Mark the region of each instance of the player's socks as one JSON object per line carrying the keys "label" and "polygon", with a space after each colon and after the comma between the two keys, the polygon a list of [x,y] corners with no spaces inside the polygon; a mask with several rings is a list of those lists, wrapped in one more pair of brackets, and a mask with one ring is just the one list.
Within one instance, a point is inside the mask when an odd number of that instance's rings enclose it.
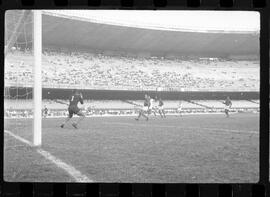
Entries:
{"label": "player's socks", "polygon": [[148,116],[142,113],[141,115],[145,118],[148,118]]}
{"label": "player's socks", "polygon": [[72,123],[72,125],[76,130],[77,128],[78,130],[77,125],[76,123]]}
{"label": "player's socks", "polygon": [[137,120],[139,120],[139,118],[143,115],[142,112],[139,112],[139,114],[137,118],[134,120],[138,119]]}
{"label": "player's socks", "polygon": [[85,117],[86,116],[80,116],[78,121],[77,121],[76,125],[78,125],[80,121],[81,122]]}

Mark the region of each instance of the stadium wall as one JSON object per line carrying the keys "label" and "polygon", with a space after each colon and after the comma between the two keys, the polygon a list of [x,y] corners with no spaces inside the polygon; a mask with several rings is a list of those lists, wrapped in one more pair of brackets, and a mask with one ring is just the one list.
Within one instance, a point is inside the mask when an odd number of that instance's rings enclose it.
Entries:
{"label": "stadium wall", "polygon": [[[157,96],[167,100],[222,100],[226,98],[226,96],[230,96],[231,99],[236,100],[246,100],[253,99],[255,100],[260,98],[260,93],[255,91],[245,92],[228,92],[222,91],[218,92],[204,91],[183,92],[169,91],[138,91],[116,90],[81,90],[82,93],[85,99],[98,100],[142,100],[146,93],[153,97]],[[72,92],[72,90],[70,89],[42,88],[42,99],[68,99]],[[32,98],[32,88],[9,87],[9,93],[12,98],[24,99],[28,99]]]}

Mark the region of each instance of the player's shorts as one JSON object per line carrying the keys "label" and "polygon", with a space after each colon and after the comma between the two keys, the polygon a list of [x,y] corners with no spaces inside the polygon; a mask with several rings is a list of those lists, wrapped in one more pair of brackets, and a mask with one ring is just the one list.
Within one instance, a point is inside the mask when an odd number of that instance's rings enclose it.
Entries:
{"label": "player's shorts", "polygon": [[182,108],[181,108],[176,109],[180,112],[181,110],[182,112]]}
{"label": "player's shorts", "polygon": [[80,110],[77,106],[69,106],[68,110],[69,114],[69,117],[72,118],[73,116],[73,114],[77,114],[81,111]]}
{"label": "player's shorts", "polygon": [[163,106],[158,106],[158,110],[163,110],[164,109]]}
{"label": "player's shorts", "polygon": [[149,106],[143,106],[142,109],[142,111],[147,112],[149,110],[148,107]]}
{"label": "player's shorts", "polygon": [[231,106],[226,106],[225,105],[224,110],[229,111],[230,107]]}
{"label": "player's shorts", "polygon": [[154,106],[153,109],[155,111],[156,111],[160,108],[158,106]]}

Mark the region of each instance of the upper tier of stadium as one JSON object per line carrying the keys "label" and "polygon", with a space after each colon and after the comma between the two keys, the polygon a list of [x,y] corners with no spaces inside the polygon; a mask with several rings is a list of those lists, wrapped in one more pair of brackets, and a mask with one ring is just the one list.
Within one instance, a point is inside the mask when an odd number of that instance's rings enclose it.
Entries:
{"label": "upper tier of stadium", "polygon": [[[144,16],[142,13],[140,23],[136,23],[131,20],[120,20],[121,16],[117,18],[103,17],[102,12],[98,15],[93,16],[91,11],[62,11],[48,10],[43,12],[42,26],[43,34],[43,45],[48,46],[52,45],[67,48],[83,48],[96,51],[101,51],[111,53],[127,53],[135,55],[152,56],[187,56],[214,57],[241,57],[245,59],[254,56],[258,58],[259,54],[259,28],[249,28],[238,23],[239,27],[235,30],[236,27],[230,29],[226,27],[226,23],[218,28],[210,27],[206,28],[181,25],[171,22],[165,26],[162,22],[155,24],[145,18],[145,22],[142,21]],[[32,40],[31,29],[32,23],[26,23],[22,33],[18,35],[18,43],[30,42]],[[14,20],[14,14],[7,12],[6,15],[7,25]],[[188,18],[179,18],[184,22]],[[155,15],[157,12],[153,12]]]}
{"label": "upper tier of stadium", "polygon": [[[181,91],[259,91],[260,80],[259,71],[259,61],[227,60],[218,59],[216,60],[206,60],[196,59],[190,60],[154,58],[135,58],[120,56],[109,56],[76,51],[55,51],[52,49],[44,49],[42,66],[42,81],[44,87],[57,88],[75,88],[126,90],[156,90],[157,86],[162,88],[162,90]],[[33,57],[31,53],[19,51],[12,51],[7,57],[5,63],[5,86],[14,86],[31,87],[33,83]]]}

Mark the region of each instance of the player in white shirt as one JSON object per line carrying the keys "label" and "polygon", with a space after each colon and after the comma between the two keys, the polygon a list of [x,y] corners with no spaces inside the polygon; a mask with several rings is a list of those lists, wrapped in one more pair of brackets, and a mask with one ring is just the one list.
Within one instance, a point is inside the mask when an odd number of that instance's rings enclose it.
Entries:
{"label": "player in white shirt", "polygon": [[182,115],[182,101],[180,99],[179,104],[177,110],[177,111],[180,115],[181,117]]}
{"label": "player in white shirt", "polygon": [[157,96],[156,96],[153,103],[153,109],[154,109],[157,114],[159,110],[159,100]]}
{"label": "player in white shirt", "polygon": [[148,97],[150,103],[149,108],[148,114],[150,115],[153,111],[153,113],[156,117],[156,114],[154,106],[154,99],[152,99],[149,95]]}

